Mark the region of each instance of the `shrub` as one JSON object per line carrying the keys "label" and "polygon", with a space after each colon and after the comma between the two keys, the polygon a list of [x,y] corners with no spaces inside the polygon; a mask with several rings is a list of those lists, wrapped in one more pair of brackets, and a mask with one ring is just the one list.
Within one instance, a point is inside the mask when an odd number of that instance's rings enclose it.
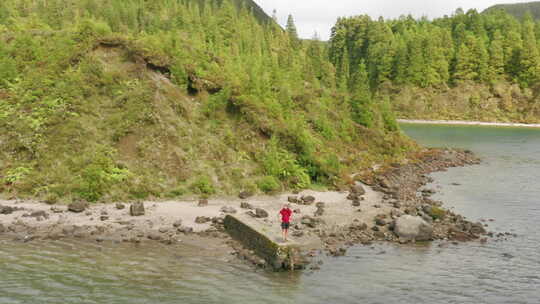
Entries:
{"label": "shrub", "polygon": [[257,182],[257,184],[258,188],[265,193],[269,193],[274,192],[280,189],[281,187],[280,183],[279,182],[275,177],[271,176],[266,176],[262,178]]}
{"label": "shrub", "polygon": [[191,184],[190,189],[194,192],[200,194],[211,195],[215,193],[216,191],[211,180],[208,176],[201,176]]}

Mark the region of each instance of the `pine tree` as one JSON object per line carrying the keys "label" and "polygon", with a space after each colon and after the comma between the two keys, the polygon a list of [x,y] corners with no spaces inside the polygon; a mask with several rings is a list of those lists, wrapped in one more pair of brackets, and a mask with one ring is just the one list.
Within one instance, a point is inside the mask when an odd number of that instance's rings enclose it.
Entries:
{"label": "pine tree", "polygon": [[539,80],[540,72],[540,56],[534,31],[534,24],[532,20],[532,16],[529,14],[527,14],[524,21],[523,26],[523,49],[521,53],[520,64],[520,69],[519,78],[522,83],[526,86]]}
{"label": "pine tree", "polygon": [[289,14],[287,21],[286,27],[286,31],[291,42],[292,48],[296,48],[300,46],[300,40],[297,31],[296,25],[295,25],[293,16]]}
{"label": "pine tree", "polygon": [[367,127],[373,127],[374,119],[372,109],[372,100],[367,69],[364,61],[361,61],[352,78],[352,89],[351,87],[352,95],[350,101],[351,113],[353,120],[357,123]]}
{"label": "pine tree", "polygon": [[503,41],[501,33],[499,30],[496,30],[491,41],[489,50],[490,54],[489,69],[488,75],[490,79],[496,79],[501,77],[504,73],[504,69],[505,61],[504,56]]}

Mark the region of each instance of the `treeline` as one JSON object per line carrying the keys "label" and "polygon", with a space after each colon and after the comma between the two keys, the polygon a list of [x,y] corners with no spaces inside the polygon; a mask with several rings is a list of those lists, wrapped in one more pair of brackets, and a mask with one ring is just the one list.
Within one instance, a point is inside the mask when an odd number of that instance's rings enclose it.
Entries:
{"label": "treeline", "polygon": [[370,114],[370,129],[360,126],[358,117],[350,114],[349,95],[336,89],[336,71],[329,59],[328,46],[316,40],[304,41],[298,38],[292,16],[285,31],[274,23],[255,18],[249,6],[238,6],[232,1],[140,0],[5,0],[0,3],[0,188],[9,193],[78,198],[94,201],[106,198],[115,200],[193,194],[231,193],[243,189],[268,192],[290,188],[306,188],[313,184],[335,185],[353,170],[404,152],[410,143],[400,135],[388,107],[374,102],[364,109]]}
{"label": "treeline", "polygon": [[534,1],[535,2],[522,3],[504,4],[500,4],[492,6],[485,10],[484,13],[489,13],[498,10],[503,10],[519,19],[523,18],[529,12],[535,20],[540,19],[540,2]]}
{"label": "treeline", "polygon": [[453,86],[463,82],[492,83],[502,79],[518,83],[523,87],[533,86],[540,78],[540,55],[539,51],[540,23],[535,22],[528,13],[522,21],[501,10],[495,10],[482,15],[475,10],[464,11],[459,9],[451,16],[446,16],[432,21],[425,19],[416,20],[409,16],[393,20],[373,20],[368,16],[361,16],[339,19],[332,30],[329,53],[330,60],[336,66],[339,85],[353,89],[357,84],[356,79],[366,74],[369,80],[370,88],[374,89],[385,83],[423,87]]}

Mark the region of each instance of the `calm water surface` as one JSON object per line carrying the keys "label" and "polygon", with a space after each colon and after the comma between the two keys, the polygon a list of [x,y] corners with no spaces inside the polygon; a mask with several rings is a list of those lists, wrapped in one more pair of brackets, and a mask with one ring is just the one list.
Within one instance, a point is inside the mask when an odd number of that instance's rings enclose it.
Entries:
{"label": "calm water surface", "polygon": [[205,254],[195,248],[180,246],[135,247],[131,245],[105,245],[71,242],[54,242],[14,243],[10,241],[0,241],[0,303],[295,303],[540,303],[540,202],[540,130],[532,129],[456,126],[406,125],[402,126],[405,132],[427,146],[447,146],[471,149],[484,159],[483,165],[452,169],[447,172],[434,174],[437,183],[431,186],[442,190],[435,198],[445,201],[447,206],[473,220],[496,219],[490,226],[491,231],[516,233],[518,237],[500,242],[458,244],[433,244],[429,246],[399,246],[379,244],[372,247],[354,247],[345,258],[325,258],[321,271],[286,274],[280,274],[257,271],[239,262],[227,263],[223,257]]}

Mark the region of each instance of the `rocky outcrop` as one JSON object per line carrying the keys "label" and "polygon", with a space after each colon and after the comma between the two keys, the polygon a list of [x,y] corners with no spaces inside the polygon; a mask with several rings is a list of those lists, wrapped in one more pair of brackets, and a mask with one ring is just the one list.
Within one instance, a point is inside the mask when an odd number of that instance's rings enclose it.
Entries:
{"label": "rocky outcrop", "polygon": [[258,218],[267,218],[268,216],[268,212],[265,210],[260,208],[256,208],[255,212],[255,216]]}
{"label": "rocky outcrop", "polygon": [[408,241],[428,241],[432,239],[433,233],[433,227],[421,218],[416,216],[404,215],[395,220],[394,227],[394,232],[400,239]]}

